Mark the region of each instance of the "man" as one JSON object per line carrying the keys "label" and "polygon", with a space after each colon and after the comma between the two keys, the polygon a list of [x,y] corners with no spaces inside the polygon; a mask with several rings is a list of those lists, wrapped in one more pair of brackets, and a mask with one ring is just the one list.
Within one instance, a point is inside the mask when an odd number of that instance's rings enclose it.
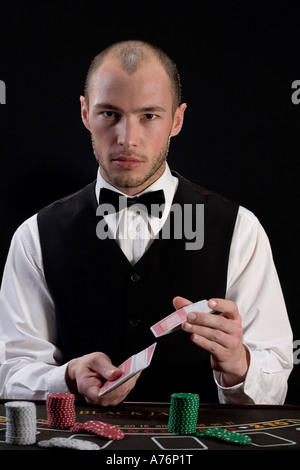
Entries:
{"label": "man", "polygon": [[[185,391],[199,393],[201,401],[239,403],[284,403],[288,377],[292,368],[292,335],[268,240],[256,217],[246,209],[197,187],[169,169],[166,161],[170,139],[181,131],[186,104],[180,104],[180,85],[176,66],[162,51],[141,41],[127,41],[112,45],[93,60],[86,80],[85,95],[80,98],[83,123],[91,134],[94,152],[99,164],[98,180],[77,193],[43,209],[20,227],[14,236],[4,272],[0,300],[1,396],[5,398],[45,399],[48,392],[74,392],[77,398],[104,406],[118,404],[129,395],[129,399],[142,401],[167,400],[172,392]],[[98,398],[99,389],[105,380],[116,380],[122,372],[116,367],[129,357],[156,341],[149,328],[174,310],[201,299],[209,299],[208,305],[219,314],[191,312],[179,331],[158,339],[151,366],[107,395]],[[163,190],[164,199],[159,217],[130,207],[108,214],[100,209],[106,188],[130,197]],[[204,245],[188,250],[187,235],[176,236],[177,220],[172,210],[175,205],[184,211],[190,206],[195,221],[198,207],[204,206]],[[169,237],[160,236],[167,223],[170,228]]]}

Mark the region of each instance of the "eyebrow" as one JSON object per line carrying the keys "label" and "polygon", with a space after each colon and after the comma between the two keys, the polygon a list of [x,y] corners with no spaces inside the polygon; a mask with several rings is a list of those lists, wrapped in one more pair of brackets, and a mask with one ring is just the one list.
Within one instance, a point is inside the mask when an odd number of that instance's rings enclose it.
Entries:
{"label": "eyebrow", "polygon": [[[133,111],[136,113],[143,113],[162,112],[166,112],[166,110],[164,107],[156,105],[152,105],[154,106],[150,106],[141,108],[139,108]],[[99,108],[103,109],[117,112],[122,113],[122,109],[117,106],[107,103],[103,102],[105,103],[96,103],[93,108]]]}

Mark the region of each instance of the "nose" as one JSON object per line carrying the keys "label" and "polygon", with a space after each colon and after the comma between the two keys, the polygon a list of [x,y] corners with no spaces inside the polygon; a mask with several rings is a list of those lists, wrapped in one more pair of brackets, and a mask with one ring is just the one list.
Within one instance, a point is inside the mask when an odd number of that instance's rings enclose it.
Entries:
{"label": "nose", "polygon": [[139,131],[138,124],[137,120],[133,117],[124,117],[118,122],[117,137],[117,143],[124,147],[136,147],[139,142]]}

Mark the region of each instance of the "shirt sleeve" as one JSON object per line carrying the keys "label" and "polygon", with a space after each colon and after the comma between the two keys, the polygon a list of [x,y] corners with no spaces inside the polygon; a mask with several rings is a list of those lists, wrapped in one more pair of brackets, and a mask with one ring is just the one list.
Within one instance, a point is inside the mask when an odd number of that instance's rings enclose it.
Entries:
{"label": "shirt sleeve", "polygon": [[235,302],[239,309],[242,319],[244,345],[250,351],[250,365],[245,381],[232,387],[222,387],[222,373],[214,373],[215,378],[218,388],[219,399],[221,403],[283,404],[287,393],[287,381],[293,366],[293,356],[292,333],[280,284],[273,259],[269,241],[265,232],[258,220],[251,212],[240,206],[231,246],[228,270],[227,291],[226,298]]}
{"label": "shirt sleeve", "polygon": [[65,371],[67,364],[61,365],[61,352],[56,346],[57,341],[56,324],[53,303],[49,293],[43,272],[37,223],[35,215],[22,224],[17,230],[13,237],[4,270],[0,295],[0,321],[1,325],[0,338],[0,397],[6,399],[30,399],[41,400],[45,399],[47,394],[53,392],[68,392],[65,380]]}

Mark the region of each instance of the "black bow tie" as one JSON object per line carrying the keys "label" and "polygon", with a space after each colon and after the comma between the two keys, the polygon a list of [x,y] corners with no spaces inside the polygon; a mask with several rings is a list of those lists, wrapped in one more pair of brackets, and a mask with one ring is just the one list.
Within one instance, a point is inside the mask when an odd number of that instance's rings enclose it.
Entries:
{"label": "black bow tie", "polygon": [[[127,197],[115,191],[105,188],[100,189],[99,205],[105,204],[109,204],[113,206],[116,212],[118,212],[126,207],[130,207],[135,204],[138,204],[140,209],[147,210],[149,215],[152,215],[159,218],[162,216],[161,211],[164,207],[158,207],[165,203],[164,190],[159,190],[143,194],[140,196],[131,197]],[[105,211],[109,213],[109,208],[105,208]]]}

